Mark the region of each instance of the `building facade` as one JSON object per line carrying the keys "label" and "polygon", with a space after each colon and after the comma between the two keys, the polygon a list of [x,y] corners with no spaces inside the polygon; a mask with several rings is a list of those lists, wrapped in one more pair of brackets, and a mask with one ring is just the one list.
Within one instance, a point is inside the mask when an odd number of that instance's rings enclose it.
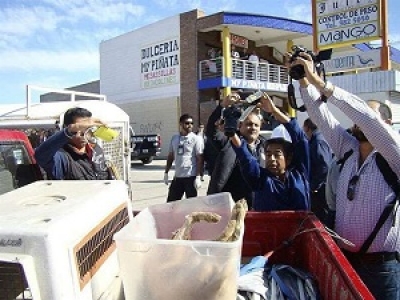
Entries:
{"label": "building facade", "polygon": [[[297,114],[287,103],[287,87],[290,80],[287,69],[283,65],[283,54],[294,45],[300,45],[311,50],[313,45],[312,24],[276,17],[229,12],[222,12],[206,16],[201,10],[193,10],[157,22],[102,42],[100,46],[100,93],[105,94],[108,100],[118,105],[129,114],[133,128],[137,134],[160,133],[163,141],[162,157],[167,155],[169,139],[179,130],[178,119],[181,114],[188,113],[192,115],[195,122],[195,130],[199,123],[206,123],[208,117],[224,94],[229,94],[233,89],[240,90],[244,96],[260,90],[268,92],[273,98],[276,104],[291,115]],[[392,65],[394,70],[378,72],[380,63],[373,49],[363,44],[333,51],[332,59],[325,63],[327,75],[342,75],[330,77],[331,81],[365,99],[373,97],[390,100],[395,116],[400,123],[400,72],[400,52],[392,47]],[[299,118],[305,118],[305,115],[299,114]]]}

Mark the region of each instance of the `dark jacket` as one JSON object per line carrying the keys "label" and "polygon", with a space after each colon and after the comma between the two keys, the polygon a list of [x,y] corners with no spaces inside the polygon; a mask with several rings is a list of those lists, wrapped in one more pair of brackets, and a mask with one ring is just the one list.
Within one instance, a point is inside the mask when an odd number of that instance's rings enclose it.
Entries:
{"label": "dark jacket", "polygon": [[307,138],[295,119],[292,118],[290,122],[284,124],[291,137],[294,148],[294,152],[292,162],[288,167],[285,174],[285,180],[281,181],[273,174],[266,169],[261,167],[253,155],[251,155],[246,146],[247,144],[244,140],[239,148],[233,147],[239,159],[242,171],[248,183],[255,193],[255,199],[253,203],[254,210],[259,211],[294,210],[310,210],[309,171],[309,147]]}
{"label": "dark jacket", "polygon": [[[222,107],[218,106],[214,111],[208,120],[206,132],[208,141],[210,141],[217,154],[214,163],[214,168],[212,172],[207,192],[207,194],[213,194],[221,192],[230,192],[233,199],[235,201],[245,198],[248,202],[248,206],[252,208],[253,193],[242,174],[238,160],[228,137],[222,132],[216,130],[214,123],[220,118]],[[263,152],[264,139],[260,139],[255,151],[255,156],[259,156],[261,152]]]}
{"label": "dark jacket", "polygon": [[111,173],[106,165],[104,154],[101,148],[96,144],[92,149],[92,154],[90,158],[86,153],[76,153],[68,144],[69,139],[63,130],[56,133],[40,145],[35,151],[35,158],[37,162],[46,172],[49,178],[59,180],[99,180],[112,179]]}
{"label": "dark jacket", "polygon": [[311,191],[325,190],[325,184],[328,171],[330,165],[332,160],[333,154],[330,147],[326,141],[322,134],[319,130],[315,130],[312,135],[309,141],[310,157],[310,187]]}

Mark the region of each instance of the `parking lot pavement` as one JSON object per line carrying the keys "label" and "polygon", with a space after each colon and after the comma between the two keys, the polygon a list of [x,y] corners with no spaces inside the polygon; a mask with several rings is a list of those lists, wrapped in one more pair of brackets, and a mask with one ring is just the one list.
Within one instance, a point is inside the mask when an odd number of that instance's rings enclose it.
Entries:
{"label": "parking lot pavement", "polygon": [[[147,165],[143,165],[140,161],[135,161],[132,163],[131,174],[131,178],[133,198],[133,210],[141,210],[148,206],[153,204],[164,203],[166,202],[168,191],[168,187],[163,183],[165,164],[166,166],[166,160],[162,159],[163,160],[153,160],[153,162]],[[206,195],[209,180],[209,176],[205,175],[204,180],[198,194],[199,196]],[[174,172],[173,167],[169,173],[169,178],[172,179]]]}

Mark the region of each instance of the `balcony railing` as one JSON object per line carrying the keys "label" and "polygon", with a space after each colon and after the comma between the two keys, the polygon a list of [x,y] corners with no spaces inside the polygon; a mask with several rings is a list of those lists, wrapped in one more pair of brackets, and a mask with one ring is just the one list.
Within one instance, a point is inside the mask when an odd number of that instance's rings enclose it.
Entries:
{"label": "balcony railing", "polygon": [[[232,78],[236,79],[251,80],[273,83],[285,84],[289,84],[289,77],[287,68],[280,65],[270,64],[266,62],[253,62],[246,60],[236,59],[232,59]],[[202,80],[220,77],[223,77],[224,63],[223,57],[214,59],[199,61],[199,79]]]}

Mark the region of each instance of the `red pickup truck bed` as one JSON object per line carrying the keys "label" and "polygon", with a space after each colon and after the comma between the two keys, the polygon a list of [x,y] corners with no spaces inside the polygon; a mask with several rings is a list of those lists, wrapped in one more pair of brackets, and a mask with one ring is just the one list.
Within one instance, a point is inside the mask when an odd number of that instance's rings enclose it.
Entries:
{"label": "red pickup truck bed", "polygon": [[311,273],[317,281],[321,293],[322,299],[327,300],[374,299],[369,291],[353,269],[336,244],[318,220],[313,214],[305,212],[289,212],[248,212],[245,219],[245,229],[242,253],[244,259],[265,254],[270,251],[275,250],[273,255],[269,258],[269,262],[286,264],[303,269]]}

